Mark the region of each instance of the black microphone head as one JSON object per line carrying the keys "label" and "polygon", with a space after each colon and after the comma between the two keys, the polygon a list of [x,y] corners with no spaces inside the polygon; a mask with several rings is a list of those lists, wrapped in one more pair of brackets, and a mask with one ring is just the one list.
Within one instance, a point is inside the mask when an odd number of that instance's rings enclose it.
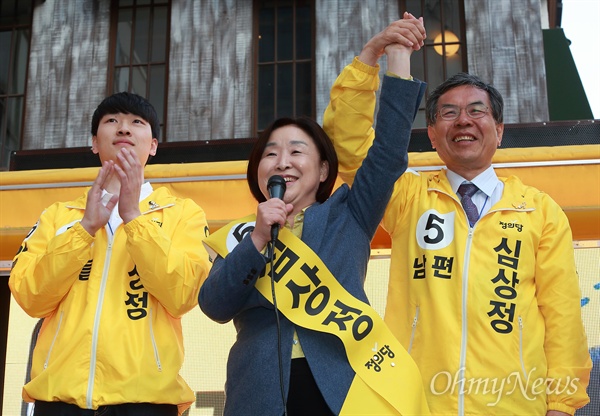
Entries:
{"label": "black microphone head", "polygon": [[269,178],[267,185],[267,187],[269,194],[270,198],[274,198],[283,199],[286,189],[286,183],[282,176],[274,175]]}

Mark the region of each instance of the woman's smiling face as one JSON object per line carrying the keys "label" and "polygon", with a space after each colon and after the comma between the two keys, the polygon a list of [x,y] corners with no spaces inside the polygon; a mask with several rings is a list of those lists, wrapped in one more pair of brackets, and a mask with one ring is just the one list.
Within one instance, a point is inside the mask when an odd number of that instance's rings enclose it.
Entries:
{"label": "woman's smiling face", "polygon": [[258,166],[258,183],[263,194],[268,200],[269,196],[267,185],[269,178],[274,175],[281,175],[286,180],[286,190],[283,200],[294,206],[294,214],[316,202],[316,196],[320,183],[326,180],[328,173],[328,163],[321,160],[319,151],[312,138],[301,129],[294,125],[287,125],[274,130],[266,145]]}

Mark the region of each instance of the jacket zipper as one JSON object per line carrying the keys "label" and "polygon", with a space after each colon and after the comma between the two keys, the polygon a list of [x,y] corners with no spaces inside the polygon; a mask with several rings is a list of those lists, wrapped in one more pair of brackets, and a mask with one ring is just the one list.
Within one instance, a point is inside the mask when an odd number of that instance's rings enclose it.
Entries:
{"label": "jacket zipper", "polygon": [[407,352],[410,354],[412,349],[414,338],[415,336],[418,319],[419,311],[420,307],[418,306],[417,305],[415,314],[412,325],[411,335]]}
{"label": "jacket zipper", "polygon": [[459,369],[458,371],[459,375],[458,379],[460,379],[458,395],[458,416],[464,416],[464,389],[466,369],[467,334],[468,330],[467,311],[468,275],[470,260],[470,255],[473,237],[474,227],[469,227],[466,244],[463,273],[462,294],[462,300],[461,317],[462,321],[461,332],[461,343]]}
{"label": "jacket zipper", "polygon": [[[462,289],[462,307],[461,316],[462,320],[461,337],[461,344],[459,368],[458,373],[458,380],[461,380],[458,395],[458,416],[464,416],[464,389],[466,369],[467,335],[467,304],[468,282],[468,272],[470,260],[470,253],[472,244],[474,228],[477,226],[477,222],[473,227],[468,226],[468,234],[465,252]],[[499,208],[501,209],[488,210],[482,217],[498,211],[534,211],[533,208],[519,210],[508,208]],[[464,212],[468,224],[468,219],[466,216],[466,212],[457,197],[441,190],[433,189],[448,196],[458,202]],[[522,359],[522,365],[524,371],[524,364]]]}
{"label": "jacket zipper", "polygon": [[[158,371],[162,373],[162,366],[158,349],[153,330],[152,317],[153,319],[153,310],[151,307],[149,310],[149,315],[148,319],[149,323],[149,328],[154,355]],[[159,206],[152,207],[152,208],[141,213],[141,215],[146,215],[146,214],[161,210],[175,205],[174,203],[170,203],[170,204]]]}
{"label": "jacket zipper", "polygon": [[110,230],[107,233],[108,241],[101,283],[94,320],[92,338],[92,343],[90,355],[90,365],[88,383],[86,396],[86,405],[88,409],[92,409],[92,402],[95,374],[95,370],[97,358],[97,353],[98,335],[101,315],[108,275],[112,254],[112,249],[114,238]]}
{"label": "jacket zipper", "polygon": [[149,314],[149,320],[148,318],[151,338],[152,343],[154,351],[155,359],[159,373],[160,372],[162,371],[162,367],[158,349],[153,331],[152,320],[153,315],[153,311],[150,307]]}
{"label": "jacket zipper", "polygon": [[56,330],[45,361],[43,366],[44,370],[47,368],[53,348],[61,326],[64,313],[65,312],[61,310],[57,328]]}

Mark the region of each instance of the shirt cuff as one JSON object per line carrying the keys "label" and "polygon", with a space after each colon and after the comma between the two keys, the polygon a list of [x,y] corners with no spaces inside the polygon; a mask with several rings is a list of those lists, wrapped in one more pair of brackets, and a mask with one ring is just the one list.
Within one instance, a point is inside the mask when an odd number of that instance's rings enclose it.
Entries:
{"label": "shirt cuff", "polygon": [[412,75],[411,74],[408,78],[402,77],[396,74],[389,71],[386,71],[385,75],[388,76],[395,78],[397,78],[405,80],[412,81],[414,80]]}
{"label": "shirt cuff", "polygon": [[351,65],[357,69],[358,69],[368,74],[375,75],[379,73],[379,68],[380,68],[379,64],[376,64],[376,66],[371,66],[359,60],[358,56],[355,56],[355,57]]}

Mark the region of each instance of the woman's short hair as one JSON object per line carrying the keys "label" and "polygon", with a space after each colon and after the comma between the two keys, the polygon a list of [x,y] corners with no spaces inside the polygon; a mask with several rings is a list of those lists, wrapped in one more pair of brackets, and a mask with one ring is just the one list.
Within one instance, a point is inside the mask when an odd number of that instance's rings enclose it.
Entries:
{"label": "woman's short hair", "polygon": [[329,169],[327,178],[319,185],[316,196],[316,200],[321,203],[327,200],[331,194],[337,177],[338,169],[338,161],[336,152],[330,139],[320,125],[315,121],[308,117],[301,116],[296,118],[285,117],[277,119],[273,122],[260,134],[251,151],[247,171],[247,180],[251,193],[259,203],[268,200],[261,192],[258,179],[258,168],[265,148],[273,132],[281,127],[290,126],[294,126],[305,132],[313,141],[318,149],[321,161],[327,161]]}

